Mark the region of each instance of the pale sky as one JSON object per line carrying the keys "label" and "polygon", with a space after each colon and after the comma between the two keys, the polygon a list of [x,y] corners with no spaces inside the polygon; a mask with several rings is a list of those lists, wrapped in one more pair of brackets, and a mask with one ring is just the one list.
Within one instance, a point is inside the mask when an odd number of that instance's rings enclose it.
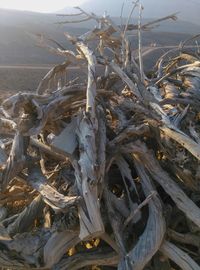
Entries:
{"label": "pale sky", "polygon": [[73,7],[82,4],[82,3],[88,1],[86,0],[0,0],[0,8],[14,9],[21,10],[26,10],[42,12],[50,12],[57,11],[63,8],[68,6]]}

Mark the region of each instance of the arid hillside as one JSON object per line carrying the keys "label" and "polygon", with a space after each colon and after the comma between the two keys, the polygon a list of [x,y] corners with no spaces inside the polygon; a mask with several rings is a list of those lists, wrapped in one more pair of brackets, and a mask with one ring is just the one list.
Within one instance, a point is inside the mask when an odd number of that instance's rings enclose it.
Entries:
{"label": "arid hillside", "polygon": [[[50,64],[59,63],[63,58],[56,56],[37,46],[37,41],[35,38],[35,34],[42,34],[58,41],[64,47],[72,48],[71,44],[66,39],[63,34],[63,32],[68,32],[75,35],[79,35],[96,24],[93,22],[87,22],[76,24],[61,25],[56,23],[64,19],[52,14],[45,14],[30,12],[26,12],[1,9],[0,12],[0,65],[38,64]],[[175,22],[164,22],[154,30],[149,33],[143,33],[143,45],[146,46],[153,42],[160,44],[171,45],[176,45],[190,35],[198,33],[200,26],[179,20]],[[120,23],[120,18],[113,18],[116,23]],[[144,19],[143,22],[144,23],[151,19]]]}
{"label": "arid hillside", "polygon": [[[38,46],[38,41],[36,37],[41,34],[58,41],[64,48],[73,49],[73,47],[65,37],[63,33],[68,32],[74,35],[79,35],[87,31],[90,27],[95,25],[94,21],[75,24],[69,24],[61,25],[56,23],[63,20],[63,17],[59,17],[54,14],[45,14],[30,12],[26,12],[10,10],[0,10],[0,88],[1,92],[10,91],[34,91],[42,78],[52,65],[63,62],[64,58],[51,53],[46,49]],[[143,32],[142,43],[144,47],[151,47],[153,44],[160,49],[150,51],[149,53],[145,53],[144,60],[146,70],[151,69],[154,65],[157,59],[164,51],[169,50],[164,46],[176,46],[182,41],[190,37],[193,33],[197,33],[199,26],[179,20],[177,21],[169,21],[163,22],[160,26],[149,32]],[[138,45],[137,38],[132,31],[128,32],[131,46],[133,52],[137,50]],[[113,18],[115,22],[120,24],[120,18]],[[150,21],[150,19],[143,19],[143,23]],[[73,71],[67,76],[73,77]],[[135,19],[133,23],[137,23]],[[68,20],[73,19],[69,17]]]}

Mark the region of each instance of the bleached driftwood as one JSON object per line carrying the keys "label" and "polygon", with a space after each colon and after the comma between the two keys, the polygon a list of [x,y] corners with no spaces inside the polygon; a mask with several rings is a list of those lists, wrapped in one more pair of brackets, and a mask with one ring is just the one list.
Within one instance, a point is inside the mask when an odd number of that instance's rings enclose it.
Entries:
{"label": "bleached driftwood", "polygon": [[[92,19],[98,24],[95,28],[78,37],[65,32],[65,36],[72,44],[75,50],[69,50],[57,41],[43,35],[36,35],[40,38],[39,45],[64,58],[64,62],[52,68],[39,83],[36,93],[18,93],[3,100],[0,110],[0,238],[0,268],[19,269],[58,270],[102,267],[127,270],[182,269],[199,269],[199,244],[200,210],[199,206],[200,154],[199,103],[200,65],[198,52],[186,51],[186,44],[169,51],[159,58],[154,70],[150,74],[145,74],[145,63],[142,58],[142,31],[152,29],[157,23],[169,19],[176,20],[176,13],[142,25],[142,8],[139,0],[132,5],[126,24],[117,25],[107,14],[101,17],[78,8],[78,14],[72,14],[68,22],[79,22]],[[128,35],[129,30],[138,31],[139,58],[137,58],[131,44],[133,36]],[[132,13],[139,6],[139,25],[130,24]],[[66,75],[71,67],[78,74],[75,79],[68,81]]]}

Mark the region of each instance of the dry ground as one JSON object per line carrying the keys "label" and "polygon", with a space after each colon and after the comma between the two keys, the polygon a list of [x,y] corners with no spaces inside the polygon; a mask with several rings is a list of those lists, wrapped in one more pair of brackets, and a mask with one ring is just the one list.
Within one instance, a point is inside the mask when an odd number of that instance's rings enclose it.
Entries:
{"label": "dry ground", "polygon": [[[50,70],[51,66],[24,66],[20,65],[22,66],[0,66],[0,103],[3,98],[20,91],[23,92],[35,91],[40,81],[49,70]],[[84,75],[84,74],[87,70],[82,69],[81,72],[76,69],[72,69],[68,72],[67,77],[68,81],[69,80],[73,79],[78,76]]]}
{"label": "dry ground", "polygon": [[[20,91],[24,92],[35,91],[40,81],[46,73],[50,70],[52,66],[48,65],[11,65],[7,66],[3,65],[0,65],[0,102],[4,98],[10,95]],[[143,55],[144,65],[147,72],[152,69],[159,57],[165,52],[175,47],[176,46],[159,46],[155,47],[143,47]],[[87,72],[87,67],[82,67],[81,69],[71,68],[68,72],[67,76],[67,80],[72,80],[78,76],[80,77],[84,76]],[[188,49],[193,47],[195,46],[188,46]],[[137,55],[137,50],[136,53]]]}

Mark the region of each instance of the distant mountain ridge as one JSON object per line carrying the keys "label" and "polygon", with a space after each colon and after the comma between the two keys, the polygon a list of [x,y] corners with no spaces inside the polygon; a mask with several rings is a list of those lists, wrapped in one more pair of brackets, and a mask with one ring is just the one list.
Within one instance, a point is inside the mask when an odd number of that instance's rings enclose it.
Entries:
{"label": "distant mountain ridge", "polygon": [[[93,22],[86,22],[79,24],[68,24],[63,26],[55,23],[65,18],[58,17],[54,14],[45,14],[33,12],[20,11],[0,9],[0,64],[49,64],[63,61],[63,58],[51,54],[43,48],[36,47],[36,41],[31,38],[31,34],[44,34],[60,42],[65,47],[73,48],[66,39],[63,34],[66,31],[75,35],[80,35],[92,27]],[[148,45],[150,42],[165,43],[169,45],[176,44],[188,37],[191,34],[197,34],[200,27],[194,24],[182,21],[178,21],[176,22],[164,22],[155,32],[144,33],[143,38],[143,42]],[[116,23],[120,23],[120,19],[116,17],[112,18]],[[143,22],[149,21],[151,19],[145,19]]]}
{"label": "distant mountain ridge", "polygon": [[[141,0],[141,2],[144,7],[143,16],[144,18],[165,16],[168,14],[179,12],[180,19],[194,23],[200,25],[200,18],[199,14],[200,6],[200,0]],[[124,14],[128,15],[130,11],[131,5],[131,1],[119,0],[103,0],[99,1],[93,0],[88,0],[80,6],[87,11],[91,11],[98,14],[102,15],[106,10],[109,15],[119,17],[121,12],[121,8],[124,2],[125,3],[124,8]],[[66,8],[65,10],[71,12],[73,8]],[[133,12],[137,17],[138,11]]]}

